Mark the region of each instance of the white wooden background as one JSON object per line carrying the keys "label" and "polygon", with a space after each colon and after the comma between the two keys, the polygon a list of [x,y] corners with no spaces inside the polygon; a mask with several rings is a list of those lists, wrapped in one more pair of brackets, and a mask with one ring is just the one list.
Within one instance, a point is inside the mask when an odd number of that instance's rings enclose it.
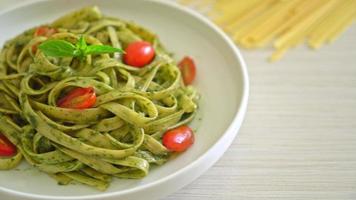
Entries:
{"label": "white wooden background", "polygon": [[[248,51],[242,51],[247,62],[251,81],[251,89],[248,112],[243,127],[232,145],[222,158],[207,172],[194,182],[166,198],[161,200],[302,200],[356,200],[356,26],[352,27],[335,43],[315,52],[302,47],[287,53],[284,59],[276,63],[270,64],[265,59],[271,52],[270,50]],[[6,0],[0,0],[0,10],[10,6],[16,1]]]}

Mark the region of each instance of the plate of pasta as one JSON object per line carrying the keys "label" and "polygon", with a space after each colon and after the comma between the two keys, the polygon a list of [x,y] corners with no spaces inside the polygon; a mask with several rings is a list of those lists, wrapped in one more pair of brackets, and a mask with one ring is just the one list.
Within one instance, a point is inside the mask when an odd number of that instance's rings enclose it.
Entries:
{"label": "plate of pasta", "polygon": [[[134,199],[155,199],[166,195],[182,187],[196,178],[218,160],[231,143],[240,127],[246,110],[248,94],[248,79],[246,67],[240,53],[227,36],[202,16],[170,2],[129,0],[119,1],[81,1],[67,0],[63,1],[33,1],[25,3],[0,14],[0,26],[3,32],[0,37],[0,137],[0,194],[3,199]],[[48,8],[57,8],[49,13]]]}

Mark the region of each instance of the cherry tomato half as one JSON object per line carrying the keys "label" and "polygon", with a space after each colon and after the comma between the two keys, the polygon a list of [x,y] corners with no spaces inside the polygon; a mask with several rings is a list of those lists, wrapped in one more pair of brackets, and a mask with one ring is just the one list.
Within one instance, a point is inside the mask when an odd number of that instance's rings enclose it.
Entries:
{"label": "cherry tomato half", "polygon": [[42,27],[38,27],[35,31],[34,36],[43,36],[48,37],[58,32],[57,29],[46,26],[40,26]]}
{"label": "cherry tomato half", "polygon": [[96,100],[96,94],[93,87],[90,87],[86,88],[76,88],[70,91],[68,94],[57,101],[57,106],[64,108],[84,109],[89,108],[90,108],[95,104]]}
{"label": "cherry tomato half", "polygon": [[187,56],[186,56],[179,62],[178,66],[181,71],[183,80],[185,85],[189,85],[194,81],[196,74],[196,66],[192,58]]}
{"label": "cherry tomato half", "polygon": [[38,47],[40,43],[34,43],[36,44],[32,45],[31,50],[34,55],[37,51],[38,49]]}
{"label": "cherry tomato half", "polygon": [[155,55],[155,51],[151,44],[147,42],[143,41],[139,41],[131,43],[130,43],[125,50],[126,53],[124,54],[123,59],[126,64],[136,67],[141,68],[150,63],[153,59]]}
{"label": "cherry tomato half", "polygon": [[194,136],[193,132],[190,127],[184,125],[168,131],[163,135],[162,142],[163,144],[168,150],[176,152],[180,152],[184,151],[190,147],[194,142]]}
{"label": "cherry tomato half", "polygon": [[[57,29],[48,27],[46,26],[40,26],[42,27],[38,27],[35,31],[34,35],[35,37],[38,36],[42,36],[49,37],[54,34],[58,32]],[[35,54],[38,48],[38,45],[41,43],[37,43],[33,45],[32,45],[31,49],[33,54]]]}
{"label": "cherry tomato half", "polygon": [[0,156],[11,156],[15,154],[16,154],[16,148],[4,135],[0,133]]}

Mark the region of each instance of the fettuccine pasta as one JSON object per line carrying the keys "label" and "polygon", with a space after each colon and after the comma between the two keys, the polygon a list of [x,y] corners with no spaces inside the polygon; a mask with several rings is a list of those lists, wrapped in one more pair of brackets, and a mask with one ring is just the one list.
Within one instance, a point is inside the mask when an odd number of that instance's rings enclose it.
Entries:
{"label": "fettuccine pasta", "polygon": [[[28,30],[6,43],[3,48],[0,55],[0,132],[16,146],[17,152],[11,157],[0,157],[0,169],[7,170],[16,167],[23,158],[31,165],[55,178],[59,184],[64,185],[74,181],[105,190],[113,177],[124,178],[142,178],[148,174],[150,166],[164,164],[171,153],[161,142],[162,135],[167,131],[190,122],[196,114],[198,94],[193,87],[184,85],[179,68],[168,52],[163,47],[155,34],[136,24],[115,18],[102,16],[97,7],[88,7],[66,15],[46,26],[56,30],[51,34],[34,35],[36,28]],[[37,46],[44,41],[58,39],[76,43],[82,35],[89,45],[108,45],[119,48],[124,48],[129,44],[136,41],[146,41],[153,45],[156,54],[153,61],[142,69],[128,65],[121,61],[121,55],[114,53],[108,54],[88,55],[83,60],[73,57],[56,57],[46,56]],[[97,95],[95,105],[87,109],[62,108],[57,106],[57,101],[70,90],[77,88],[93,87]]]}

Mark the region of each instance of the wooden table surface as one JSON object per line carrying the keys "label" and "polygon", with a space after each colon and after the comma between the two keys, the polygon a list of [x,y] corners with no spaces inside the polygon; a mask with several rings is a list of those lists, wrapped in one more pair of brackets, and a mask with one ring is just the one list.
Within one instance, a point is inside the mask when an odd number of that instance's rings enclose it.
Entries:
{"label": "wooden table surface", "polygon": [[195,181],[164,200],[297,200],[356,200],[356,24],[334,43],[314,52],[306,47],[300,47],[287,53],[286,57],[276,63],[268,63],[266,59],[270,54],[271,50],[242,51],[248,66],[251,87],[248,111],[241,130],[232,145],[220,160],[207,172]]}
{"label": "wooden table surface", "polygon": [[[241,130],[232,145],[220,160],[201,177],[182,189],[161,200],[315,200],[356,200],[356,26],[352,27],[334,43],[315,52],[304,47],[300,47],[287,53],[286,57],[280,61],[272,64],[267,62],[266,57],[271,54],[271,50],[247,51],[242,51],[248,66],[251,88],[248,111]],[[0,11],[15,2],[10,0],[0,0]]]}

